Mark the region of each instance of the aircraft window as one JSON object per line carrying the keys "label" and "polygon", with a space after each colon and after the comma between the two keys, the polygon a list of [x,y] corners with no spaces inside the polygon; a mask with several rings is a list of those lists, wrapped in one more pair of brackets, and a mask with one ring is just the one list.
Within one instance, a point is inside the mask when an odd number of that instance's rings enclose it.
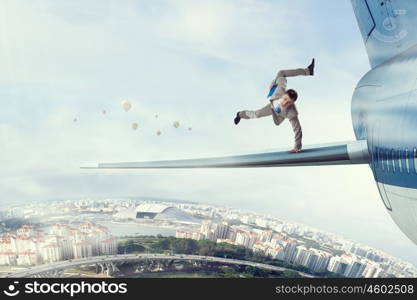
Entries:
{"label": "aircraft window", "polygon": [[401,149],[398,149],[398,160],[399,172],[401,173],[403,172],[402,161],[402,153]]}
{"label": "aircraft window", "polygon": [[384,160],[383,153],[381,149],[379,149],[379,159],[381,163],[381,167],[384,172],[385,167],[384,166]]}
{"label": "aircraft window", "polygon": [[391,151],[391,158],[393,173],[397,172],[396,171],[395,158],[395,155],[396,157],[395,151],[393,148]]}
{"label": "aircraft window", "polygon": [[417,173],[417,148],[414,148],[414,168],[416,175]]}
{"label": "aircraft window", "polygon": [[389,158],[390,160],[389,155],[389,151],[387,150],[385,154],[386,154],[386,164],[387,172],[391,171],[390,170],[389,163]]}
{"label": "aircraft window", "polygon": [[410,169],[409,156],[409,152],[408,148],[406,148],[405,153],[405,159],[406,169],[408,174],[410,173]]}
{"label": "aircraft window", "polygon": [[375,147],[373,153],[372,151],[373,160],[372,158],[375,168],[378,168],[379,166],[378,153],[378,149],[379,148]]}

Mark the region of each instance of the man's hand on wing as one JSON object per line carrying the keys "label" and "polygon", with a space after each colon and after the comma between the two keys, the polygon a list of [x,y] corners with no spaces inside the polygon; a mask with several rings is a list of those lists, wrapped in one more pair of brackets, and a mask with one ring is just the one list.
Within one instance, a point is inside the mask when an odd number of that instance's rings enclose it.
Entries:
{"label": "man's hand on wing", "polygon": [[291,153],[297,153],[301,152],[301,149],[293,149],[287,152]]}

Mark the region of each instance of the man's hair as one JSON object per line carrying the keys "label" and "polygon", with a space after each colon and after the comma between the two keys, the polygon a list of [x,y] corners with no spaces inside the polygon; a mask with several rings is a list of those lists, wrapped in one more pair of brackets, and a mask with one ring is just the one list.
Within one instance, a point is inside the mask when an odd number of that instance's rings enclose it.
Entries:
{"label": "man's hair", "polygon": [[294,90],[293,89],[289,89],[284,93],[286,94],[294,101],[296,101],[298,97],[298,93]]}

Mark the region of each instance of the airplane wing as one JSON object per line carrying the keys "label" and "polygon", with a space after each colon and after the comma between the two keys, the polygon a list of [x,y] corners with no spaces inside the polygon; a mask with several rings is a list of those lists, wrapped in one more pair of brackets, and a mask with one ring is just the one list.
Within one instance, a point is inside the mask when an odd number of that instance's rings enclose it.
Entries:
{"label": "airplane wing", "polygon": [[85,166],[80,168],[87,169],[172,169],[195,168],[239,168],[262,167],[277,167],[300,166],[335,165],[364,164],[368,164],[370,160],[366,141],[354,141],[352,142],[320,145],[307,147],[298,153],[288,153],[288,151],[282,151],[268,152],[231,156],[175,160],[148,161],[140,162],[129,162],[101,163],[91,166]]}

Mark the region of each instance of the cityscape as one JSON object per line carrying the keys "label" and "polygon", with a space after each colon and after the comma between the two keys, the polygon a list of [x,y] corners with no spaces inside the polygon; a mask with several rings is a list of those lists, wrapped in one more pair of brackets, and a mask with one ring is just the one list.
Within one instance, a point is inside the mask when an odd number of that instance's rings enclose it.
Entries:
{"label": "cityscape", "polygon": [[107,254],[117,254],[117,239],[110,234],[107,228],[90,222],[85,222],[76,229],[58,223],[50,227],[48,233],[25,224],[14,233],[8,233],[3,235],[0,240],[0,247],[1,251],[0,258],[0,265],[12,265],[25,266],[35,265],[43,263],[51,263],[64,260],[81,258]]}
{"label": "cityscape", "polygon": [[89,257],[120,254],[118,247],[126,237],[145,236],[163,236],[200,241],[208,240],[217,244],[226,244],[244,247],[254,253],[277,261],[284,262],[289,266],[301,266],[313,274],[330,274],[334,277],[370,278],[403,277],[417,277],[417,268],[410,263],[401,260],[381,251],[346,239],[337,235],[304,225],[285,221],[274,217],[240,209],[172,200],[145,198],[137,199],[86,199],[51,201],[34,204],[23,204],[0,211],[0,271],[4,273],[33,266]]}

